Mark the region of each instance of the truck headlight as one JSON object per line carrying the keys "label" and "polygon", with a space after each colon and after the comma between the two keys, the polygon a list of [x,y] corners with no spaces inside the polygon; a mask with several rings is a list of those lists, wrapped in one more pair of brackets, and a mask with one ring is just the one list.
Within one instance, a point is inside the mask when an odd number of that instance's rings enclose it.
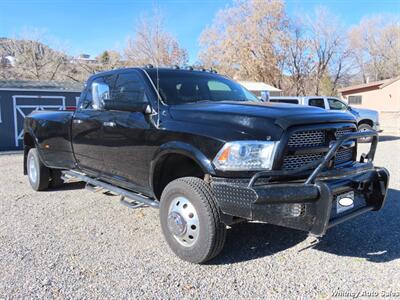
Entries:
{"label": "truck headlight", "polygon": [[225,171],[245,171],[268,170],[272,168],[274,157],[278,142],[266,141],[235,141],[226,143],[216,156],[213,161],[216,168]]}

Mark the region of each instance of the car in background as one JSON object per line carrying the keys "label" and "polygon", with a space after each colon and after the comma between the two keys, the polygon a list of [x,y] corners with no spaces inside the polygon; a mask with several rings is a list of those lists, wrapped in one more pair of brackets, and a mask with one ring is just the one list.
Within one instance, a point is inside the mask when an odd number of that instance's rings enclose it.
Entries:
{"label": "car in background", "polygon": [[[359,108],[355,108],[349,105],[345,102],[335,97],[317,96],[283,96],[277,97],[273,96],[269,97],[269,101],[273,102],[305,105],[319,107],[323,109],[330,110],[338,111],[349,112],[354,115],[357,121],[357,127],[360,132],[364,131],[373,130],[380,132],[379,115],[378,111],[367,109]],[[366,138],[361,138],[359,142],[370,142],[371,139],[368,137]]]}

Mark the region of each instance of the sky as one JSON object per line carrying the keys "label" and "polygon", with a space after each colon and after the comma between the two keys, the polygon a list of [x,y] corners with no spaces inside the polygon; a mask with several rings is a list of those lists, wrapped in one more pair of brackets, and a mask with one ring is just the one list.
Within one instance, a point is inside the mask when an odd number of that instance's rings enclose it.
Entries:
{"label": "sky", "polygon": [[[0,0],[0,37],[17,37],[21,32],[36,28],[43,32],[48,38],[48,42],[61,48],[71,55],[86,53],[95,56],[107,49],[123,50],[129,36],[133,36],[136,22],[141,15],[151,13],[156,5],[163,12],[166,29],[188,50],[190,63],[196,62],[199,49],[199,37],[202,31],[206,26],[211,24],[217,12],[232,3],[230,0],[135,0],[80,0]],[[289,17],[304,15],[319,6],[324,6],[341,19],[345,27],[350,27],[359,23],[363,17],[381,13],[400,15],[400,0],[335,0],[286,0],[286,9]]]}

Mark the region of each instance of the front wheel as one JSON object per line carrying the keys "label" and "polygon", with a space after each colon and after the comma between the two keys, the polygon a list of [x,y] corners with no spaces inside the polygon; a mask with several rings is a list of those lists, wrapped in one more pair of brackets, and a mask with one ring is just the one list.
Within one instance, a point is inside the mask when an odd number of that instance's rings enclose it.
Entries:
{"label": "front wheel", "polygon": [[175,254],[182,259],[194,263],[203,263],[213,258],[218,255],[224,246],[226,235],[226,226],[221,221],[219,209],[209,185],[199,178],[191,177],[183,177],[175,180],[168,184],[164,190],[161,197],[160,212],[160,218],[162,230],[165,238],[170,247]]}
{"label": "front wheel", "polygon": [[47,189],[49,185],[50,175],[50,170],[44,165],[40,159],[38,152],[36,148],[33,148],[29,150],[27,158],[27,172],[30,184],[32,188],[36,191],[41,191]]}
{"label": "front wheel", "polygon": [[[362,124],[358,126],[358,132],[374,131],[373,130],[373,129],[370,125],[366,124]],[[363,143],[368,143],[372,141],[372,137],[363,137],[358,139],[358,142]]]}

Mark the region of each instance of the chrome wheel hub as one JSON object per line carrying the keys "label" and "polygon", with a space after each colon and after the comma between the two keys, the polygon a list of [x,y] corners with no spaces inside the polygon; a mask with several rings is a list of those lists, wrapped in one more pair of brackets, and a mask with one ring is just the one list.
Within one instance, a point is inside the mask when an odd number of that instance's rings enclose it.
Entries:
{"label": "chrome wheel hub", "polygon": [[183,217],[178,213],[176,212],[172,212],[169,214],[168,221],[168,225],[171,232],[176,236],[181,236],[185,233],[187,228],[187,224]]}
{"label": "chrome wheel hub", "polygon": [[36,166],[35,162],[34,157],[30,157],[29,161],[28,168],[29,177],[32,182],[36,182],[37,180],[37,173]]}
{"label": "chrome wheel hub", "polygon": [[173,199],[170,205],[168,213],[168,227],[170,231],[176,240],[182,245],[186,247],[192,246],[198,240],[199,234],[199,220],[197,212],[195,208],[192,204],[187,198],[183,197],[177,197]]}

